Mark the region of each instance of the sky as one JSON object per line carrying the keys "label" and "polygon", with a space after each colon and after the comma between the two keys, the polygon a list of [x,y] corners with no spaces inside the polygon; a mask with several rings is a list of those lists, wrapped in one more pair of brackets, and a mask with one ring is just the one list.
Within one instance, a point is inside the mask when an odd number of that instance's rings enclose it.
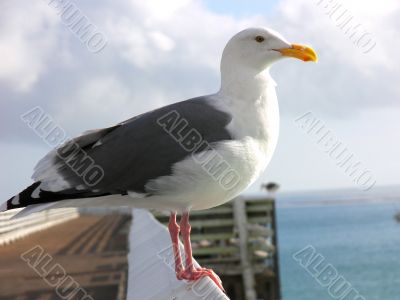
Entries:
{"label": "sky", "polygon": [[[271,162],[264,174],[248,191],[258,191],[261,183],[271,181],[279,182],[284,191],[345,188],[358,186],[317,143],[315,137],[303,130],[295,120],[309,112],[324,124],[329,131],[348,149],[376,181],[376,186],[399,184],[400,122],[399,54],[400,2],[396,0],[331,2],[327,0],[248,1],[152,0],[148,1],[130,0],[113,1],[109,0],[75,2],[80,14],[86,17],[108,41],[102,50],[94,53],[68,25],[55,1],[36,1],[8,0],[0,2],[0,197],[5,200],[30,184],[32,171],[37,161],[51,149],[19,116],[39,105],[70,137],[89,129],[107,127],[143,112],[171,103],[197,96],[216,92],[219,87],[219,63],[224,44],[237,32],[250,26],[262,26],[275,29],[291,42],[312,45],[320,57],[316,64],[286,59],[272,66],[271,73],[276,82],[281,115],[281,125],[279,142]],[[350,17],[359,34],[365,33],[365,39],[357,41],[351,39],[338,18],[340,10]],[[367,52],[369,45],[375,46]]]}

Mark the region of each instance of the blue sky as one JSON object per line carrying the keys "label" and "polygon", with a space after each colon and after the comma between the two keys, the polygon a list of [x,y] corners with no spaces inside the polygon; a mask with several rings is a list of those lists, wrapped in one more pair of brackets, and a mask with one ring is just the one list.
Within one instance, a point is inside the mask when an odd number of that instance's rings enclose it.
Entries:
{"label": "blue sky", "polygon": [[377,179],[377,185],[399,184],[400,122],[400,91],[398,87],[400,65],[399,54],[400,3],[396,0],[388,0],[381,4],[371,0],[361,3],[355,0],[346,1],[346,7],[365,30],[371,33],[378,45],[370,53],[364,54],[333,21],[322,6],[308,0],[256,1],[213,1],[181,0],[121,1],[101,0],[94,6],[84,2],[77,3],[80,9],[108,38],[107,46],[100,53],[92,53],[62,21],[56,9],[43,1],[29,2],[18,0],[8,2],[0,12],[0,164],[3,170],[0,174],[0,198],[7,199],[30,183],[30,176],[37,161],[49,151],[49,147],[20,120],[20,115],[37,105],[43,108],[71,137],[89,129],[106,127],[154,108],[195,96],[213,93],[219,88],[219,59],[225,44],[232,35],[248,26],[269,26],[278,31],[291,42],[311,44],[320,57],[318,64],[307,64],[293,60],[285,60],[273,66],[271,73],[276,82],[281,114],[281,126],[279,142],[273,158],[266,171],[250,190],[258,192],[261,182],[274,181],[280,182],[284,190],[302,190],[349,187],[356,187],[354,183],[311,138],[296,126],[294,120],[309,111],[323,121]]}

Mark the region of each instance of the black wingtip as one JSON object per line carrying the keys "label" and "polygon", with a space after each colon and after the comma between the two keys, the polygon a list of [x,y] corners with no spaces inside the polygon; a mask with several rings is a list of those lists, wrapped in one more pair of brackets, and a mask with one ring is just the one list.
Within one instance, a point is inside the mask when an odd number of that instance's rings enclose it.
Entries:
{"label": "black wingtip", "polygon": [[0,211],[4,211],[13,209],[25,207],[32,204],[36,204],[37,199],[32,198],[31,196],[34,191],[41,183],[40,181],[34,183],[25,189],[17,195],[11,198],[0,207]]}

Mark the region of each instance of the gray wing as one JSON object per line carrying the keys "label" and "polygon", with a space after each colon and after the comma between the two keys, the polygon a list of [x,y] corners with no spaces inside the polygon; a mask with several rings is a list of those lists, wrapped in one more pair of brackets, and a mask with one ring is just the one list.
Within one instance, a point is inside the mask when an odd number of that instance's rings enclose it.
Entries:
{"label": "gray wing", "polygon": [[[102,196],[112,194],[126,194],[128,190],[146,194],[146,183],[161,176],[171,175],[173,164],[183,160],[193,152],[205,151],[204,146],[232,138],[226,127],[232,119],[229,114],[215,108],[207,97],[199,97],[163,107],[133,118],[112,127],[89,132],[70,141],[59,148],[51,152],[39,162],[32,178],[37,182],[20,194],[24,193],[38,203],[65,199]],[[27,204],[33,200],[25,200],[20,197],[19,202]]]}

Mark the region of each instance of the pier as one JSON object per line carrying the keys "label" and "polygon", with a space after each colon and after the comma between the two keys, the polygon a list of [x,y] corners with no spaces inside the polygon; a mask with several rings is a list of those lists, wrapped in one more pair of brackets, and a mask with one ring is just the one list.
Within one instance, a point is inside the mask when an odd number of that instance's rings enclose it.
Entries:
{"label": "pier", "polygon": [[[57,223],[0,246],[0,300],[58,300],[60,291],[68,296],[64,299],[107,300],[113,299],[120,300],[127,299],[128,277],[130,268],[128,259],[129,249],[140,249],[128,240],[133,229],[136,235],[145,235],[146,229],[132,228],[133,220],[131,214],[101,214],[97,211],[91,214],[87,210],[61,223]],[[213,268],[222,280],[230,300],[249,300],[280,300],[280,291],[276,220],[274,200],[269,198],[255,199],[238,198],[233,201],[213,209],[191,213],[193,255],[200,266]],[[41,262],[34,266],[31,260],[36,250],[40,248]],[[168,214],[154,213],[157,220],[164,224],[168,221]],[[49,284],[50,278],[59,277],[57,286]],[[71,280],[67,281],[67,274],[78,284],[72,289]],[[60,270],[55,267],[58,263],[64,270],[60,274]],[[170,245],[167,237],[162,243]],[[177,299],[190,299],[176,295]],[[139,255],[136,260],[143,262]],[[45,257],[47,264],[43,263]]]}

